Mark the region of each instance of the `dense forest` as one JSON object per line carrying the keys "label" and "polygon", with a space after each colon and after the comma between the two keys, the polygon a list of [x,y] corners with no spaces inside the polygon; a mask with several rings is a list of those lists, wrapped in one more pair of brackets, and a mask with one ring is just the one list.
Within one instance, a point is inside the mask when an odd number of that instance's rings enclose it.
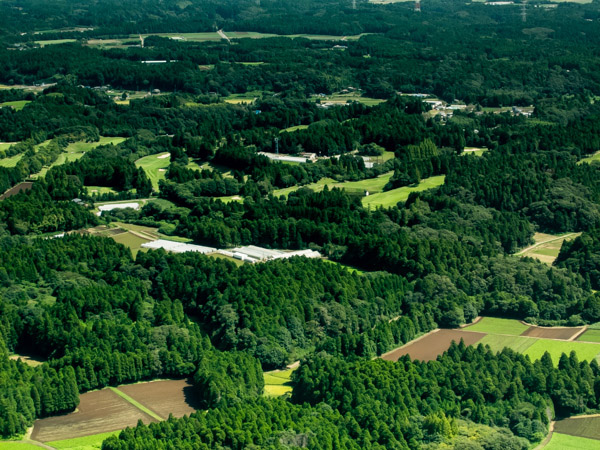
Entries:
{"label": "dense forest", "polygon": [[[0,437],[22,436],[36,419],[75,411],[83,393],[110,386],[167,378],[190,380],[203,410],[182,418],[129,428],[103,442],[103,449],[189,448],[434,449],[528,449],[546,437],[552,419],[600,411],[600,368],[570,353],[553,362],[548,353],[536,360],[512,351],[456,343],[434,361],[424,362],[403,357],[395,363],[376,358],[434,329],[459,327],[482,315],[523,320],[540,325],[576,326],[600,322],[600,122],[598,44],[600,17],[599,3],[554,5],[530,1],[526,6],[431,0],[415,13],[413,3],[282,1],[67,1],[11,0],[0,3],[0,291]],[[225,249],[251,244],[269,249],[318,251],[324,258],[295,257],[254,264],[198,253],[143,249],[117,242],[111,233],[121,226],[139,227],[171,240]],[[575,233],[579,236],[564,243],[552,265],[514,255],[541,234]],[[276,399],[265,398],[264,372],[297,362],[290,395]],[[135,202],[139,207],[98,211],[98,203]],[[395,200],[380,206],[369,201],[372,194]],[[33,356],[43,363],[30,367],[18,355]],[[420,189],[433,179],[441,181],[430,189]]]}

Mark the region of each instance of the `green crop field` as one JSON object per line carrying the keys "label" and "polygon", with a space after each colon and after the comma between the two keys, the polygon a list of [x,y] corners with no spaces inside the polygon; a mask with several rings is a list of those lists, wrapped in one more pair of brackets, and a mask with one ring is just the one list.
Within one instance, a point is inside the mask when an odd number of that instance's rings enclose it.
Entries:
{"label": "green crop field", "polygon": [[594,329],[587,329],[583,334],[579,336],[577,340],[579,341],[592,342],[596,342],[600,343],[600,330]]}
{"label": "green crop field", "polygon": [[103,441],[111,436],[117,435],[121,432],[117,431],[118,432],[110,432],[97,434],[83,437],[57,441],[47,442],[46,444],[58,450],[93,450],[100,449]]}
{"label": "green crop field", "polygon": [[12,107],[14,110],[19,111],[23,109],[28,103],[31,103],[31,101],[23,100],[19,101],[12,101],[1,103],[0,104],[0,108],[5,107]]}
{"label": "green crop field", "polygon": [[468,331],[474,331],[495,334],[502,334],[516,336],[520,335],[529,328],[529,327],[516,320],[490,317],[484,317],[478,322],[465,328]]}
{"label": "green crop field", "polygon": [[544,448],[544,450],[597,450],[600,446],[599,440],[583,438],[559,433],[553,433],[551,440]]}
{"label": "green crop field", "polygon": [[536,339],[538,340],[523,353],[529,356],[533,360],[540,359],[546,351],[551,355],[554,364],[557,365],[563,352],[569,355],[571,351],[575,351],[580,361],[584,360],[589,361],[596,359],[600,352],[600,344],[590,343],[586,343],[575,341],[562,341],[546,339]]}
{"label": "green crop field", "polygon": [[11,168],[16,166],[16,165],[20,160],[23,156],[23,154],[18,154],[11,157],[7,158],[0,159],[0,167]]}
{"label": "green crop field", "polygon": [[445,176],[441,175],[425,179],[417,186],[411,186],[403,187],[380,193],[367,196],[362,199],[363,206],[376,208],[376,207],[381,206],[385,208],[394,206],[399,202],[406,201],[412,192],[419,192],[438,187],[444,184]]}
{"label": "green crop field", "polygon": [[277,370],[264,373],[265,389],[265,396],[280,396],[292,391],[291,381],[292,369],[288,369],[286,370]]}
{"label": "green crop field", "polygon": [[158,182],[165,179],[165,172],[170,163],[170,153],[162,153],[147,156],[136,161],[135,163],[136,167],[142,167],[151,181],[154,190],[158,192]]}
{"label": "green crop field", "polygon": [[555,431],[562,434],[597,440],[597,445],[600,449],[600,416],[596,415],[590,416],[577,416],[558,421],[555,424]]}
{"label": "green crop field", "polygon": [[294,131],[307,129],[310,126],[306,125],[299,125],[295,126],[289,127],[280,131],[281,132],[294,132]]}
{"label": "green crop field", "polygon": [[[507,347],[512,349],[517,352],[522,353],[532,346],[538,339],[533,338],[499,335],[487,335],[478,342],[477,344],[489,345],[493,352],[498,352]],[[469,328],[468,331],[475,331]]]}

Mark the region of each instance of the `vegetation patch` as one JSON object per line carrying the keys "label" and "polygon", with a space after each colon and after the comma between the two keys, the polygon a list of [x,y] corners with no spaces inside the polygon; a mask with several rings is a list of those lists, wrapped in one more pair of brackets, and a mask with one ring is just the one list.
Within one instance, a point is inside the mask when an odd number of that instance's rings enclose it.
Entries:
{"label": "vegetation patch", "polygon": [[519,336],[529,328],[528,326],[523,324],[519,321],[512,319],[508,319],[489,317],[484,317],[476,323],[464,328],[470,331],[475,331],[493,334],[504,334],[508,335]]}
{"label": "vegetation patch", "polygon": [[264,391],[264,396],[275,397],[284,395],[292,392],[291,377],[294,369],[288,369],[284,370],[276,370],[264,373],[264,380],[265,384]]}
{"label": "vegetation patch", "polygon": [[534,234],[534,244],[515,254],[524,257],[532,257],[550,265],[556,260],[560,252],[563,242],[573,240],[582,233],[566,233],[558,235],[547,234],[538,232]]}
{"label": "vegetation patch", "polygon": [[587,329],[582,335],[577,338],[577,341],[592,342],[596,342],[600,343],[600,330],[592,329]]}
{"label": "vegetation patch", "polygon": [[12,101],[0,103],[0,108],[5,107],[12,107],[14,110],[19,111],[23,109],[28,103],[31,103],[31,101],[24,100],[20,100],[18,101]]}
{"label": "vegetation patch", "polygon": [[0,167],[11,168],[15,167],[20,160],[21,160],[23,156],[22,152],[21,154],[18,154],[11,157],[5,158],[0,159]]}
{"label": "vegetation patch", "polygon": [[104,440],[111,436],[119,435],[119,432],[108,432],[77,438],[48,442],[47,445],[51,446],[58,450],[93,450],[100,449]]}

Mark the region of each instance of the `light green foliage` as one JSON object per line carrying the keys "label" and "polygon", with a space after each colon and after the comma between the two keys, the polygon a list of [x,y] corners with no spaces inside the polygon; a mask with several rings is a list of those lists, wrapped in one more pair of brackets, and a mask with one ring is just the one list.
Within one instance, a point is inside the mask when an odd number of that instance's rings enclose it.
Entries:
{"label": "light green foliage", "polygon": [[600,441],[593,439],[589,439],[557,433],[554,433],[551,440],[544,448],[546,450],[597,450],[600,446]]}
{"label": "light green foliage", "polygon": [[528,329],[529,327],[516,320],[490,317],[484,317],[477,323],[468,327],[467,330],[494,334],[502,334],[518,336]]}
{"label": "light green foliage", "polygon": [[76,42],[76,40],[74,39],[56,39],[54,40],[45,40],[35,41],[35,43],[43,47],[49,45],[54,45],[68,43]]}
{"label": "light green foliage", "polygon": [[441,175],[428,178],[421,181],[418,186],[407,186],[376,194],[367,196],[362,199],[363,206],[375,208],[381,206],[385,208],[394,206],[399,202],[406,201],[412,192],[419,192],[438,187],[444,184],[445,176]]}
{"label": "light green foliage", "polygon": [[499,335],[487,335],[478,342],[478,344],[489,345],[493,351],[498,352],[507,347],[512,349],[520,353],[524,352],[538,340],[533,338]]}
{"label": "light green foliage", "polygon": [[17,111],[19,111],[23,109],[28,103],[31,103],[31,101],[23,100],[19,100],[21,101],[12,101],[1,103],[0,104],[0,108],[5,107],[11,107]]}
{"label": "light green foliage", "polygon": [[107,432],[83,437],[64,440],[49,442],[46,444],[60,450],[91,450],[100,449],[103,441],[111,436],[118,435],[120,432]]}
{"label": "light green foliage", "polygon": [[0,441],[0,450],[39,450],[40,447],[26,442],[20,441]]}
{"label": "light green foliage", "polygon": [[[389,181],[394,172],[388,172],[378,177],[350,182],[337,182],[331,178],[324,178],[314,183],[309,184],[303,187],[309,188],[314,191],[319,192],[323,190],[326,184],[330,190],[335,187],[346,189],[350,191],[367,191],[370,193],[376,192],[374,193],[382,192],[384,187]],[[293,187],[281,189],[273,191],[273,195],[276,197],[283,195],[286,197],[291,193],[301,188],[300,186],[293,186]]]}
{"label": "light green foliage", "polygon": [[291,368],[286,370],[277,370],[264,373],[264,380],[265,384],[264,391],[264,395],[269,397],[280,396],[292,391],[292,387],[290,384],[293,371]]}
{"label": "light green foliage", "polygon": [[600,161],[600,152],[597,152],[592,155],[588,157],[584,158],[579,161],[580,165],[582,163],[591,163],[595,161]]}
{"label": "light green foliage", "polygon": [[20,161],[23,156],[23,154],[18,154],[11,157],[7,158],[0,159],[0,167],[10,168],[15,167],[18,162]]}

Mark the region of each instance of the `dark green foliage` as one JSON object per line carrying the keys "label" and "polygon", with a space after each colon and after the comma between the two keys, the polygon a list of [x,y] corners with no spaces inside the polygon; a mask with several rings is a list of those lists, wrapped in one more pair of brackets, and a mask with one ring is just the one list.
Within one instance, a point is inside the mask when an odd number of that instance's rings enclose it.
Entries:
{"label": "dark green foliage", "polygon": [[594,229],[589,232],[584,233],[579,237],[571,241],[565,241],[557,258],[554,264],[558,267],[568,268],[570,270],[583,276],[593,289],[600,290],[600,230]]}

